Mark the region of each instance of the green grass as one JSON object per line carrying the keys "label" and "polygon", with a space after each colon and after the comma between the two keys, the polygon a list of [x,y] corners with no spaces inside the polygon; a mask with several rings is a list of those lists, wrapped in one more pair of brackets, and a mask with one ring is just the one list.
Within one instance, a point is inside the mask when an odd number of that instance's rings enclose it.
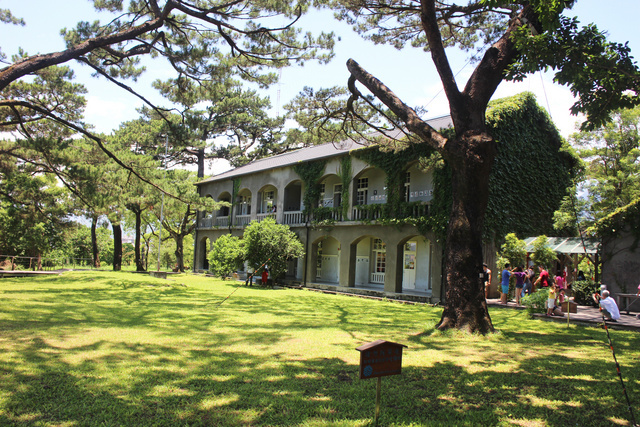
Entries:
{"label": "green grass", "polygon": [[[157,426],[202,425],[372,426],[375,404],[375,380],[359,380],[359,345],[379,338],[405,344],[402,375],[383,378],[380,425],[415,426],[481,425],[560,426],[628,425],[629,414],[604,330],[529,319],[523,311],[496,309],[490,312],[498,333],[486,337],[434,330],[442,309],[291,290],[241,287],[227,299],[239,283],[181,274],[165,281],[138,274],[95,271],[68,273],[59,277],[0,279],[0,426],[75,426],[92,425]],[[640,333],[611,331],[617,355],[634,410],[639,413],[640,385]]]}

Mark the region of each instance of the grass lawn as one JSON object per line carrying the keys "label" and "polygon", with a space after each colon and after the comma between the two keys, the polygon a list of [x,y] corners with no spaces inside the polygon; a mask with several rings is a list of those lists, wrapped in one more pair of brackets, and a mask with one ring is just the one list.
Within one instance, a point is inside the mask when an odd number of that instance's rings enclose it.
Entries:
{"label": "grass lawn", "polygon": [[[237,288],[239,282],[227,282],[191,275],[177,275],[166,281],[139,274],[95,271],[66,273],[55,277],[0,279],[0,426],[166,426],[205,425],[372,426],[375,404],[376,380],[359,380],[359,352],[354,348],[380,338],[405,344],[402,375],[383,378],[380,425],[409,426],[446,426],[450,425],[589,426],[629,425],[629,413],[604,330],[529,319],[523,311],[497,309],[490,312],[498,333],[486,337],[434,330],[442,309],[283,289]],[[640,417],[640,333],[610,331],[636,418]]]}

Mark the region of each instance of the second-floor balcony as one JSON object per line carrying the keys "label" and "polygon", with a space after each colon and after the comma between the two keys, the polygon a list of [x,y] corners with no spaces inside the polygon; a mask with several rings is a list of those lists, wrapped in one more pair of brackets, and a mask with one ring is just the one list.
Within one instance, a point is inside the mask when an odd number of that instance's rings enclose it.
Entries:
{"label": "second-floor balcony", "polygon": [[[332,222],[352,221],[359,222],[371,222],[380,220],[390,215],[397,219],[418,218],[429,216],[429,205],[422,202],[402,202],[395,214],[388,213],[388,204],[355,205],[351,210],[351,218],[345,218],[343,214],[343,207],[319,207],[312,210],[310,222],[315,223],[327,221]],[[305,213],[301,210],[283,212],[281,218],[276,212],[260,213],[253,215],[234,215],[233,220],[233,226],[243,228],[247,226],[254,220],[259,222],[268,217],[273,218],[284,225],[299,226],[306,223]],[[220,216],[214,217],[210,216],[199,220],[199,228],[204,229],[229,227],[230,216]]]}
{"label": "second-floor balcony", "polygon": [[289,225],[293,225],[304,224],[305,222],[304,216],[303,212],[298,210],[299,211],[285,211],[283,214],[283,221],[282,219],[283,224]]}
{"label": "second-floor balcony", "polygon": [[237,215],[234,219],[235,226],[242,227],[248,226],[250,224],[251,220],[251,215]]}

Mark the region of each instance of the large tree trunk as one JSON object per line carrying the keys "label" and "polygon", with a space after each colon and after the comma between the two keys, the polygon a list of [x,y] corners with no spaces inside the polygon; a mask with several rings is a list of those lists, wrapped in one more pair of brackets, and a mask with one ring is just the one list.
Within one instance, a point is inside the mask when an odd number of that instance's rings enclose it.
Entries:
{"label": "large tree trunk", "polygon": [[482,269],[482,245],[483,225],[488,199],[488,182],[496,149],[494,140],[487,133],[467,132],[448,145],[448,159],[452,168],[452,192],[453,200],[445,250],[445,281],[447,285],[445,308],[440,322],[437,327],[441,330],[453,328],[486,334],[494,330],[488,311],[480,276]]}
{"label": "large tree trunk", "polygon": [[135,232],[134,253],[136,268],[136,272],[145,271],[144,265],[141,256],[140,242],[141,236],[141,214],[142,210],[138,204],[131,203],[127,205],[127,209],[134,213],[135,217]]}
{"label": "large tree trunk", "polygon": [[92,253],[92,261],[94,268],[100,268],[99,248],[97,241],[97,217],[92,217],[91,231]]}
{"label": "large tree trunk", "polygon": [[204,177],[205,167],[205,152],[204,148],[202,148],[197,150],[197,177],[200,178]]}
{"label": "large tree trunk", "polygon": [[114,238],[114,244],[113,267],[113,271],[120,271],[122,264],[122,229],[120,223],[112,223],[112,227]]}
{"label": "large tree trunk", "polygon": [[184,261],[184,248],[183,250],[184,242],[184,236],[176,234],[174,238],[176,245],[176,249],[174,253],[176,257],[176,270],[180,272],[185,272]]}

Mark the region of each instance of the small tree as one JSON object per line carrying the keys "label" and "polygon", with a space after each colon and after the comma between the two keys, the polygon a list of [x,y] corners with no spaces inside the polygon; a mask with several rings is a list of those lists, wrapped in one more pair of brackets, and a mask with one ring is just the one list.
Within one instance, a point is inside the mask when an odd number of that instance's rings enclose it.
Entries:
{"label": "small tree", "polygon": [[246,257],[244,241],[235,236],[227,235],[223,235],[213,242],[211,250],[208,257],[210,268],[215,275],[223,277],[228,275],[233,272],[241,269]]}
{"label": "small tree", "polygon": [[549,243],[547,236],[543,235],[536,238],[533,243],[533,252],[531,257],[536,265],[542,265],[547,267],[547,268],[551,267],[557,258],[556,253],[550,248]]}
{"label": "small tree", "polygon": [[501,246],[501,250],[497,255],[497,265],[500,267],[504,266],[506,263],[510,263],[514,267],[524,265],[526,258],[526,243],[517,237],[515,233],[510,233],[505,236],[505,243]]}
{"label": "small tree", "polygon": [[256,269],[260,267],[263,263],[267,262],[271,277],[276,280],[282,277],[285,273],[287,269],[287,261],[298,257],[302,255],[304,249],[302,244],[296,235],[285,225],[276,224],[275,220],[271,218],[267,218],[260,222],[253,221],[246,229],[244,235],[245,247],[247,255],[247,260],[250,266]]}

